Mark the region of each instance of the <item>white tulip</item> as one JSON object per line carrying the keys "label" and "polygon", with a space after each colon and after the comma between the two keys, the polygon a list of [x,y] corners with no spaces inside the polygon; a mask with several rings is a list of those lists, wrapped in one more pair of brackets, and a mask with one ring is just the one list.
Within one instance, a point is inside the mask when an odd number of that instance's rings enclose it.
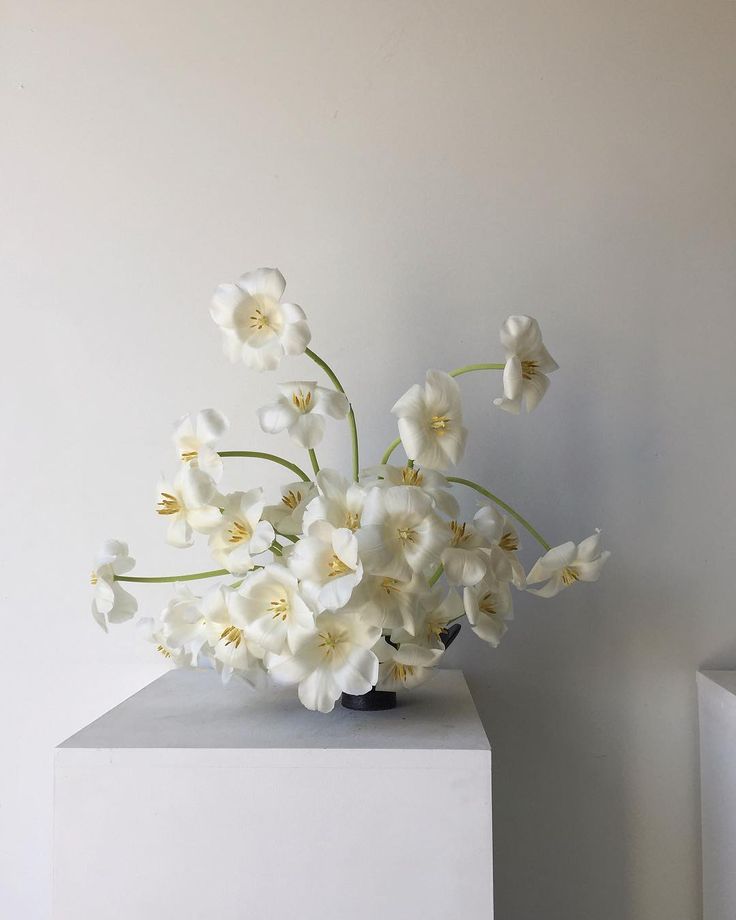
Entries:
{"label": "white tulip", "polygon": [[[246,578],[238,590],[242,600],[242,610],[247,620],[249,636],[265,650],[278,654],[294,649],[305,632],[313,631],[315,616],[314,612],[301,595],[296,577],[282,564],[272,564]],[[237,616],[234,621],[240,622]]]}
{"label": "white tulip", "polygon": [[349,410],[349,403],[346,396],[339,391],[319,386],[314,381],[299,381],[277,385],[281,394],[275,403],[257,410],[262,431],[272,434],[287,430],[292,439],[302,447],[309,449],[316,447],[323,438],[325,426],[325,417],[344,420]]}
{"label": "white tulip", "polygon": [[115,575],[124,575],[134,567],[135,561],[128,553],[128,545],[122,541],[107,540],[102,545],[95,559],[93,570],[90,577],[90,582],[93,587],[92,614],[99,626],[107,633],[108,624],[117,624],[131,619],[135,614],[138,607],[136,599],[115,580]]}
{"label": "white tulip", "polygon": [[356,695],[367,693],[375,684],[378,678],[379,661],[372,648],[380,637],[380,628],[366,625],[357,614],[324,612],[317,617],[314,630],[301,637],[293,652],[279,656],[268,656],[267,665],[274,682],[290,685],[298,684],[299,699],[306,708],[326,713],[332,711],[335,703],[343,692]]}
{"label": "white tulip", "polygon": [[441,558],[448,583],[452,585],[472,585],[478,583],[484,576],[488,568],[492,543],[496,537],[499,523],[497,513],[489,506],[483,506],[476,513],[471,523],[463,522],[454,519],[449,522],[450,544],[443,552]]}
{"label": "white tulip", "polygon": [[355,535],[348,528],[337,528],[325,521],[316,521],[310,526],[306,536],[293,546],[288,556],[288,566],[301,582],[303,595],[319,610],[337,610],[347,603],[355,587],[362,580],[363,566],[358,556],[358,542]]}
{"label": "white tulip", "polygon": [[380,661],[377,689],[385,691],[396,691],[413,689],[423,683],[431,675],[431,669],[436,665],[443,654],[443,650],[431,650],[409,643],[394,647],[382,638],[373,649]]}
{"label": "white tulip", "polygon": [[[142,639],[155,645],[159,654],[171,664],[181,668],[188,668],[193,666],[192,656],[186,648],[170,648],[166,643],[166,639],[163,633],[163,628],[161,622],[149,617],[142,617],[136,624],[137,633]],[[206,664],[203,659],[200,664]]]}
{"label": "white tulip", "polygon": [[183,650],[189,653],[195,662],[203,647],[208,643],[209,633],[208,622],[202,607],[202,598],[194,595],[186,585],[177,585],[174,597],[170,599],[161,614],[161,624],[160,633],[168,650]]}
{"label": "white tulip", "polygon": [[501,341],[506,351],[506,362],[503,374],[504,397],[494,399],[494,404],[514,414],[519,414],[523,402],[527,412],[531,412],[540,402],[549,385],[548,374],[558,369],[558,365],[552,358],[543,343],[540,329],[536,320],[528,316],[509,316],[501,328],[500,335]]}
{"label": "white tulip", "polygon": [[459,512],[458,502],[450,492],[450,484],[444,476],[435,470],[422,468],[415,464],[414,466],[407,465],[402,468],[389,465],[380,465],[366,469],[361,477],[364,482],[381,487],[388,487],[394,485],[400,485],[413,486],[419,488],[431,497],[437,511],[449,517],[455,517]]}
{"label": "white tulip", "polygon": [[257,370],[271,370],[277,368],[284,355],[303,354],[311,338],[304,311],[295,304],[281,302],[286,283],[281,273],[276,269],[262,268],[243,275],[236,283],[221,284],[215,292],[210,310],[212,317],[223,332],[225,352],[232,361],[243,360],[246,365]]}
{"label": "white tulip", "polygon": [[214,503],[218,500],[215,483],[210,476],[192,465],[182,467],[172,482],[161,479],[158,488],[160,499],[156,510],[158,514],[168,517],[169,523],[166,539],[171,545],[182,548],[191,546],[193,542],[193,531],[207,534],[217,527],[221,518],[219,507]]}
{"label": "white tulip", "polygon": [[221,436],[227,432],[230,425],[223,414],[213,409],[205,409],[195,415],[187,414],[176,423],[173,439],[177,453],[183,462],[196,464],[196,467],[212,477],[215,482],[220,481],[223,471],[222,460],[213,446]]}
{"label": "white tulip", "polygon": [[473,633],[496,648],[507,629],[506,621],[512,619],[513,613],[511,594],[508,582],[499,580],[490,571],[478,584],[465,588],[463,594],[464,607]]}
{"label": "white tulip", "polygon": [[400,581],[389,576],[364,574],[363,579],[354,591],[348,606],[349,611],[359,614],[366,623],[386,629],[403,628],[408,634],[414,635],[415,621],[419,613],[421,601],[427,594],[429,590],[426,576],[415,574],[410,581]]}
{"label": "white tulip", "polygon": [[274,528],[270,523],[261,519],[264,510],[263,491],[260,487],[246,492],[234,492],[224,497],[222,514],[217,528],[211,534],[209,540],[210,549],[214,558],[225,568],[234,575],[243,575],[252,569],[255,564],[252,557],[268,550],[274,539]]}
{"label": "white tulip", "polygon": [[406,454],[418,464],[437,470],[443,470],[459,462],[463,454],[468,432],[463,426],[460,392],[457,382],[445,372],[430,370],[427,374],[424,386],[417,384],[413,386],[396,402],[391,411],[397,416],[399,433]]}
{"label": "white tulip", "polygon": [[462,601],[459,594],[454,590],[446,591],[438,586],[421,600],[415,620],[413,633],[401,628],[392,630],[390,638],[392,643],[399,645],[415,657],[412,663],[430,666],[436,662],[445,649],[441,634],[451,622],[461,617],[464,613]]}
{"label": "white tulip", "polygon": [[394,486],[387,488],[374,487],[367,495],[363,511],[361,528],[357,533],[361,556],[368,572],[389,576],[400,581],[409,581],[414,572],[422,572],[432,565],[437,565],[441,554],[449,539],[445,525],[434,511],[432,498],[420,489],[407,486]]}
{"label": "white tulip", "polygon": [[521,545],[518,534],[512,523],[495,509],[491,509],[498,523],[497,534],[491,549],[490,564],[489,568],[499,580],[512,582],[516,588],[523,589],[526,585],[526,574],[523,566],[518,557],[518,551]]}
{"label": "white tulip", "polygon": [[356,483],[349,483],[340,473],[324,467],[316,476],[317,496],[310,501],[304,513],[303,526],[306,531],[314,521],[323,520],[338,528],[346,528],[354,532],[359,528],[366,492],[362,486]]}
{"label": "white tulip", "polygon": [[305,509],[317,493],[316,486],[311,482],[298,481],[281,487],[281,501],[275,505],[267,505],[263,512],[263,518],[272,524],[279,533],[291,536],[296,536],[302,532]]}
{"label": "white tulip", "polygon": [[533,593],[546,598],[553,597],[562,590],[579,581],[593,582],[598,579],[603,566],[611,553],[607,551],[600,552],[600,530],[577,545],[571,541],[552,548],[535,563],[527,578],[527,584],[545,583],[541,589],[528,589]]}
{"label": "white tulip", "polygon": [[265,684],[266,674],[262,659],[265,654],[264,648],[255,640],[245,599],[231,588],[220,586],[211,591],[201,600],[201,608],[204,616],[209,644],[224,683],[228,682],[234,673],[256,688]]}

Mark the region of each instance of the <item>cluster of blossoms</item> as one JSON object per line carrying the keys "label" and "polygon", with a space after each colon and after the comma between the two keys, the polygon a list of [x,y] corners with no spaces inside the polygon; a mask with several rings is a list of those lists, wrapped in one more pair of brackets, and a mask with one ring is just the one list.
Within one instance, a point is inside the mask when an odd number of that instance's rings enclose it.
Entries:
{"label": "cluster of blossoms", "polygon": [[[158,618],[140,618],[139,628],[167,659],[181,667],[215,667],[226,682],[234,674],[255,686],[270,682],[297,686],[300,701],[309,709],[330,712],[341,695],[413,688],[425,680],[444,654],[451,624],[466,616],[475,635],[497,647],[513,615],[512,588],[548,598],[579,581],[596,581],[609,553],[601,551],[599,534],[552,548],[520,513],[479,484],[446,474],[463,456],[467,438],[457,377],[472,371],[503,370],[503,394],[494,403],[508,412],[531,411],[540,401],[557,366],[544,345],[536,319],[511,315],[500,330],[506,354],[503,363],[469,365],[451,372],[429,371],[423,384],[413,385],[393,406],[399,433],[377,466],[360,468],[355,415],[336,375],[309,347],[310,331],[302,308],[283,301],[285,281],[276,269],[260,269],[217,289],[210,309],[230,358],[259,370],[276,370],[286,356],[306,354],[328,377],[331,387],[307,379],[278,385],[277,400],[257,413],[263,432],[288,432],[295,443],[308,451],[312,475],[281,456],[253,451],[217,450],[230,425],[220,412],[210,409],[180,419],[173,434],[179,467],[172,479],[159,482],[157,512],[166,522],[166,540],[175,547],[191,547],[198,535],[206,538],[217,569],[177,576],[139,577],[128,575],[134,564],[125,543],[110,540],[102,546],[92,573],[94,618],[103,629],[134,617],[138,603],[122,585],[128,582],[178,582],[175,594]],[[223,493],[223,458],[248,457],[277,463],[292,473],[275,503],[267,504],[262,488]],[[352,478],[319,465],[316,452],[329,419],[349,421],[353,451]],[[519,558],[520,540],[515,524],[520,524],[541,544],[544,553],[527,574]],[[455,493],[457,485],[473,490],[483,501],[471,516],[462,515]],[[209,591],[195,595],[187,585],[201,579],[219,579]],[[400,443],[408,457],[403,467],[388,462]]]}

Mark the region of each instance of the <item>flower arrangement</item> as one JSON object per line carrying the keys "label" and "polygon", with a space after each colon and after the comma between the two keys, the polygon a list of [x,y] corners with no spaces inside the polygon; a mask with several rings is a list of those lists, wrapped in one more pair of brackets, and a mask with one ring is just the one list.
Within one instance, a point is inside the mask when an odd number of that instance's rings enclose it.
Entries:
{"label": "flower arrangement", "polygon": [[[197,535],[206,535],[216,570],[158,577],[128,575],[134,564],[125,542],[105,541],[92,571],[92,615],[102,628],[134,618],[138,605],[123,583],[177,582],[176,592],[158,619],[140,618],[139,629],[168,660],[181,667],[215,667],[226,683],[233,674],[256,686],[269,682],[298,686],[299,701],[309,709],[329,713],[343,693],[354,697],[376,692],[410,689],[424,681],[439,662],[453,633],[448,628],[465,616],[474,634],[495,648],[503,636],[513,613],[511,588],[547,598],[579,582],[596,581],[609,553],[601,550],[599,531],[578,544],[568,542],[552,547],[518,511],[477,482],[446,473],[462,459],[467,438],[457,377],[477,371],[502,371],[502,394],[493,403],[506,412],[532,411],[543,398],[556,365],[546,348],[536,319],[510,315],[501,328],[504,362],[465,365],[450,372],[428,370],[424,383],[412,386],[392,407],[399,431],[378,464],[361,470],[355,413],[335,372],[309,346],[311,334],[303,309],[283,300],[285,281],[279,270],[263,268],[216,289],[210,315],[221,330],[227,356],[261,372],[275,370],[289,356],[306,354],[327,377],[329,386],[305,380],[279,384],[275,401],[257,412],[261,428],[268,433],[286,432],[308,455],[313,474],[281,456],[260,451],[218,450],[218,442],[230,429],[226,417],[212,408],[181,418],[172,435],[180,467],[171,479],[159,482],[157,512],[166,524],[166,540],[175,547],[191,547]],[[247,456],[279,465],[290,473],[277,502],[267,505],[262,487],[222,494],[223,460]],[[316,452],[328,423],[347,420],[352,444],[351,477],[320,465]],[[520,560],[519,524],[544,550],[527,574]],[[455,487],[474,491],[482,501],[471,520],[460,516]],[[188,582],[220,578],[202,597],[189,591]],[[390,464],[399,445],[408,457],[403,466]]]}

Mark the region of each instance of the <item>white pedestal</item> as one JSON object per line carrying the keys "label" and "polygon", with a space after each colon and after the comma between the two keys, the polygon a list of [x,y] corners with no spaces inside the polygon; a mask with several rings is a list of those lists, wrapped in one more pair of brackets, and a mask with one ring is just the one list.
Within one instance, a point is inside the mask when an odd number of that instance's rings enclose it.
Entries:
{"label": "white pedestal", "polygon": [[390,917],[427,920],[489,920],[492,916],[491,782],[489,745],[461,672],[439,670],[423,688],[401,695],[399,709],[365,714],[337,708],[330,716],[304,711],[291,690],[257,694],[237,683],[224,689],[213,672],[171,671],[58,747],[55,769],[54,920],[318,920],[377,920]]}
{"label": "white pedestal", "polygon": [[736,671],[707,671],[697,675],[699,706],[703,881],[703,920],[734,920],[736,916]]}

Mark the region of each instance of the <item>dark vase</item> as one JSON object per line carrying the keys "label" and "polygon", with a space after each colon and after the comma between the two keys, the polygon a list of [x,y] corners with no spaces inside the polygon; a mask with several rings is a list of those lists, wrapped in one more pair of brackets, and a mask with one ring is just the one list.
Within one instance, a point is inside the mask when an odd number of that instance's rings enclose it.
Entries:
{"label": "dark vase", "polygon": [[[382,691],[374,688],[364,694],[358,695],[343,693],[341,697],[341,704],[344,708],[356,711],[383,711],[396,708],[397,704],[397,695],[395,691]],[[457,637],[461,628],[460,624],[454,624],[442,631],[439,637],[447,649]]]}

